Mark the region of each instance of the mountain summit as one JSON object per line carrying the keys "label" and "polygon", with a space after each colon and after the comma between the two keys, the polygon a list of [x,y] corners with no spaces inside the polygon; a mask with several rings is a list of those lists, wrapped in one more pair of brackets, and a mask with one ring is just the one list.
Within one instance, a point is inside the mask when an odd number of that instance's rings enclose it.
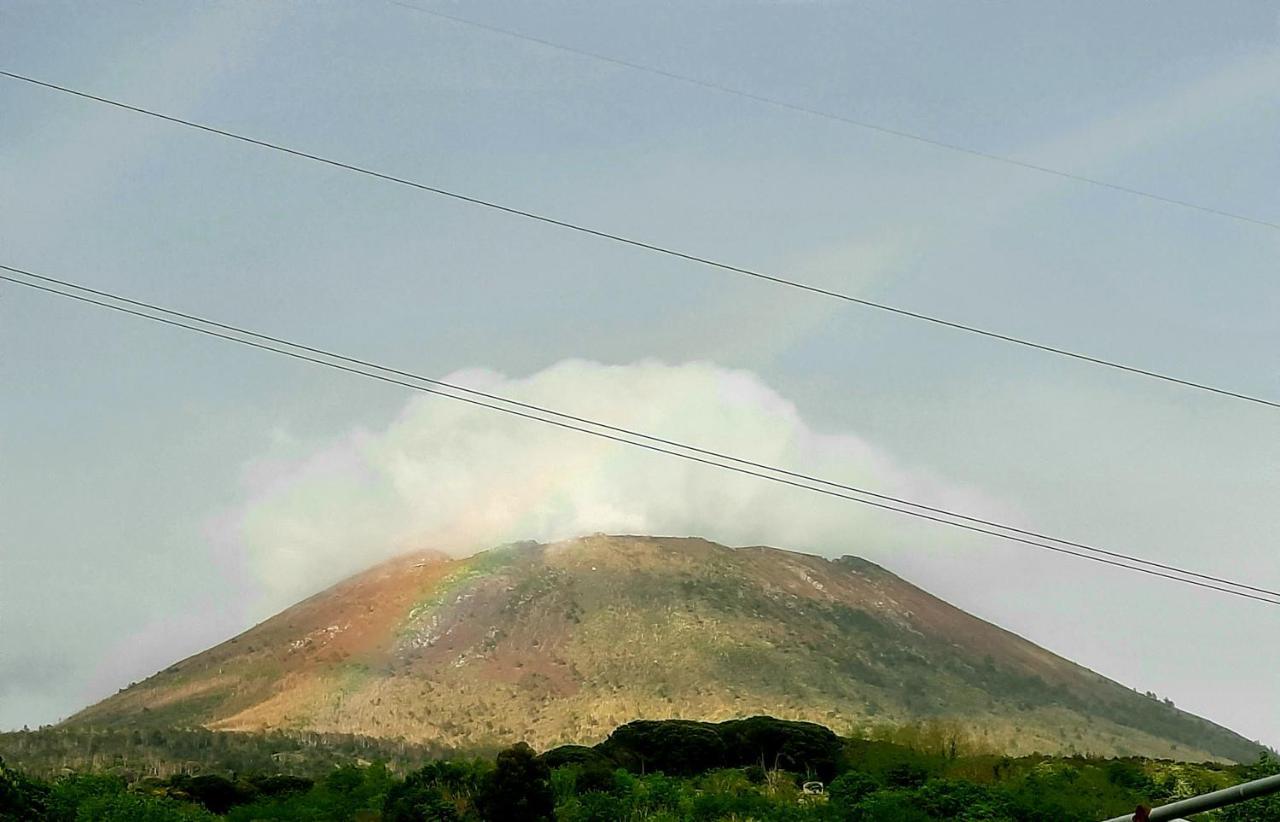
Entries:
{"label": "mountain summit", "polygon": [[712,720],[763,714],[816,721],[846,733],[877,723],[905,723],[937,717],[957,721],[999,750],[1253,760],[1260,746],[1220,726],[1134,691],[949,605],[872,563],[850,556],[833,560],[766,547],[730,548],[701,539],[598,535],[551,544],[517,543],[459,559],[424,553],[395,558],[309,598],[225,643],[183,661],[73,716],[68,723],[251,730],[284,728],[357,733],[466,747],[526,740],[537,746],[598,741],[613,727],[634,719],[677,717]]}

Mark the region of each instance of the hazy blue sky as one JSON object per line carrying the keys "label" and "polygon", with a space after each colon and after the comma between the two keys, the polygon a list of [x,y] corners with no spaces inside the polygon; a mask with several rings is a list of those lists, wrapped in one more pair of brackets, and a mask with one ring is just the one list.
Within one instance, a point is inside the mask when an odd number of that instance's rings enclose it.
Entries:
{"label": "hazy blue sky", "polygon": [[[0,79],[0,260],[430,374],[451,374],[673,435],[1013,519],[1029,527],[1273,587],[1280,586],[1280,413],[1045,356],[548,228]],[[574,528],[639,527],[873,559],[948,600],[1129,685],[1149,689],[1254,738],[1280,745],[1278,609],[918,525],[781,489],[765,489],[655,457],[624,456],[535,428],[412,402],[400,391],[4,286],[0,303],[0,727],[45,724],[218,640],[405,542],[548,534]],[[431,17],[387,2],[0,2],[0,64],[9,69],[495,200],[876,299],[1276,399],[1280,394],[1280,231],[1155,203],[672,82]],[[1267,220],[1280,221],[1280,30],[1275,3],[480,2],[433,5],[450,13],[822,109]],[[551,488],[534,517],[468,530],[479,506],[502,506],[527,490],[526,479]]]}

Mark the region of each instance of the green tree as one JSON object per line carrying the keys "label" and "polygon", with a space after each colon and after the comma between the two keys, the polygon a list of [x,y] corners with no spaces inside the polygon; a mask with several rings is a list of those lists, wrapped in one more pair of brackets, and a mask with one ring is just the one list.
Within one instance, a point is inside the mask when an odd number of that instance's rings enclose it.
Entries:
{"label": "green tree", "polygon": [[1138,763],[1130,760],[1117,759],[1108,763],[1106,767],[1107,778],[1111,783],[1120,787],[1150,795],[1159,789]]}
{"label": "green tree", "polygon": [[47,787],[27,778],[21,773],[7,767],[0,758],[0,822],[16,822],[40,817],[45,813],[49,792]]}
{"label": "green tree", "polygon": [[224,815],[234,806],[248,803],[255,798],[256,791],[248,784],[239,784],[214,773],[194,776],[181,775],[170,780],[170,786],[183,792],[194,801],[213,813]]}
{"label": "green tree", "polygon": [[438,787],[420,779],[414,779],[412,775],[404,782],[393,786],[388,793],[384,802],[382,812],[383,822],[454,822],[460,818],[455,805],[446,798]]}
{"label": "green tree", "polygon": [[593,791],[574,798],[557,808],[556,817],[559,822],[613,822],[630,818],[632,809],[629,802],[622,798],[608,793]]}
{"label": "green tree", "polygon": [[650,814],[664,813],[674,813],[678,810],[683,794],[683,785],[678,779],[659,773],[647,775],[640,779],[636,792],[641,807]]}
{"label": "green tree", "polygon": [[856,806],[856,814],[852,817],[860,822],[935,822],[935,818],[919,807],[908,792],[892,790],[882,790],[871,794]]}
{"label": "green tree", "polygon": [[[1220,819],[1224,822],[1280,822],[1280,795],[1273,795],[1230,806],[1220,811]],[[1280,774],[1280,759],[1265,751],[1260,754],[1258,762],[1242,770],[1245,780],[1252,780],[1274,775]]]}
{"label": "green tree", "polygon": [[123,779],[115,776],[88,774],[75,774],[58,779],[51,787],[48,802],[48,819],[54,822],[75,822],[80,806],[93,799],[114,796],[125,792],[126,785]]}
{"label": "green tree", "polygon": [[76,822],[215,822],[218,818],[198,806],[163,797],[154,797],[125,792],[112,795],[104,795],[88,798],[79,805],[75,818]]}
{"label": "green tree", "polygon": [[725,762],[726,746],[716,725],[688,720],[637,720],[618,728],[596,749],[634,772],[660,771],[671,774],[692,775],[722,766]]}
{"label": "green tree", "polygon": [[532,822],[550,818],[554,809],[554,799],[550,781],[550,772],[547,766],[526,743],[521,742],[497,754],[495,769],[489,776],[480,799],[482,815],[491,822]]}
{"label": "green tree", "polygon": [[880,788],[879,782],[871,776],[865,773],[857,771],[847,771],[832,781],[828,787],[829,802],[832,808],[843,815],[847,815],[865,798]]}
{"label": "green tree", "polygon": [[885,780],[888,785],[899,788],[915,788],[924,784],[929,778],[929,771],[924,767],[913,763],[903,762],[890,767],[885,774]]}
{"label": "green tree", "polygon": [[948,779],[936,779],[928,782],[915,792],[916,804],[935,818],[951,820],[958,822],[976,822],[990,820],[1008,820],[1012,818],[1009,800],[1003,795],[984,786],[960,780]]}
{"label": "green tree", "polygon": [[580,795],[594,792],[607,793],[618,793],[619,784],[615,774],[615,768],[599,763],[589,763],[578,768],[573,785],[575,792]]}

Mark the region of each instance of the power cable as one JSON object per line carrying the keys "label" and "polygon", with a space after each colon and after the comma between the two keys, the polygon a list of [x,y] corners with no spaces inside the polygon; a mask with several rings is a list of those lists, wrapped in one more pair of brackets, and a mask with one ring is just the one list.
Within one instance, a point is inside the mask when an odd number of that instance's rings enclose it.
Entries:
{"label": "power cable", "polygon": [[1185,387],[1279,409],[1280,402],[1113,361],[875,301],[691,254],[667,247],[486,200],[251,137],[0,69],[0,75],[41,87],[276,151],[497,211],[726,271],[791,288],[977,335]]}
{"label": "power cable", "polygon": [[645,64],[571,46],[512,30],[395,0],[386,0],[393,5],[445,20],[582,57],[657,76],[709,90],[824,119],[950,151],[1136,196],[1162,203],[1273,229],[1280,229],[1279,223],[1175,198],[1066,171],[980,150],[892,127],[733,87]]}
{"label": "power cable", "polygon": [[[288,349],[201,327],[196,322],[272,341],[280,345],[336,358],[340,356],[278,338],[242,330],[230,325],[160,307],[71,283],[37,275],[15,267],[0,265],[5,270],[90,293],[125,304],[117,304],[6,275],[0,275],[1,280],[156,322],[189,330],[198,333],[338,370],[485,408],[663,454],[745,475],[751,476],[901,514],[1042,549],[1072,556],[1274,605],[1280,605],[1280,600],[1270,598],[1280,595],[1276,592],[1149,561],[1115,552],[1106,551],[1107,556],[1086,553],[982,527],[902,508],[796,480],[706,458],[604,432],[465,396],[460,396],[438,388],[430,388],[400,379],[292,351]],[[410,374],[352,358],[341,357],[347,361],[389,373],[404,375],[412,379],[428,380]],[[616,431],[627,430],[552,411],[546,412],[566,419],[578,419],[587,424]],[[146,306],[152,310],[191,320],[186,322],[148,313],[125,305]],[[492,394],[483,394],[488,398],[512,405],[541,410],[536,406],[520,403]],[[709,454],[715,453],[665,440],[683,449]],[[790,473],[757,463],[765,470],[781,474]],[[1127,562],[1155,565],[1171,572],[1131,564]],[[635,434],[652,441],[663,441],[645,434]],[[918,504],[904,501],[909,506],[927,508]],[[837,484],[818,479],[818,482],[833,486]],[[1215,580],[1223,585],[1206,582],[1201,579]],[[729,456],[729,459],[744,464],[750,464]],[[428,381],[441,385],[450,385],[439,381]],[[1247,590],[1255,591],[1266,596],[1260,596]],[[1127,561],[1108,558],[1117,557]],[[965,517],[974,522],[981,521]]]}
{"label": "power cable", "polygon": [[0,268],[39,280],[114,300],[148,310],[205,324],[250,337],[284,345],[359,366],[370,368],[456,391],[626,435],[818,484],[920,509],[950,517],[1076,548],[1090,552],[1237,587],[1280,598],[1280,592],[1164,564],[1074,541],[892,496],[856,486],[836,482],[676,441],[486,392],[273,336],[249,329],[209,319],[64,280],[1,264]]}

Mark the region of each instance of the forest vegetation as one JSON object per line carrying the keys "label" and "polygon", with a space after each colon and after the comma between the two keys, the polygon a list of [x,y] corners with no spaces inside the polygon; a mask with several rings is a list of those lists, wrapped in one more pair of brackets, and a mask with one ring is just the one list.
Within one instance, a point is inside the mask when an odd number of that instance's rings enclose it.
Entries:
{"label": "forest vegetation", "polygon": [[[593,746],[568,745],[537,753],[522,742],[487,756],[446,755],[416,745],[334,735],[98,731],[58,728],[0,735],[0,819],[4,822],[198,822],[280,820],[407,822],[422,820],[554,820],[558,822],[716,820],[876,822],[1096,820],[1280,772],[1280,760],[1266,751],[1253,764],[1193,763],[1149,759],[1034,755],[1015,757],[977,751],[956,726],[940,722],[884,731],[879,738],[845,738],[820,725],[761,716],[718,723],[679,720],[631,722]],[[1280,799],[1272,796],[1198,818],[1226,822],[1280,822]]]}

